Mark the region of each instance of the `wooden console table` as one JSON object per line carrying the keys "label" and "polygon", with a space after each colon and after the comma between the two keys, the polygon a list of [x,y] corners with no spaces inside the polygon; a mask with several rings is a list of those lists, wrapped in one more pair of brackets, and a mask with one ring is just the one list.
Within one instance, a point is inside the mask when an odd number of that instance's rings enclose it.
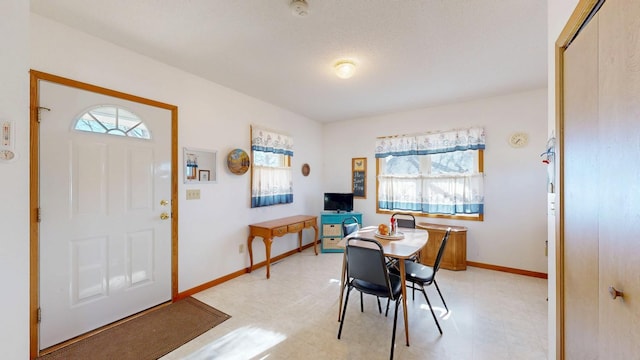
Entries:
{"label": "wooden console table", "polygon": [[274,237],[280,237],[289,233],[298,233],[299,247],[298,252],[302,251],[302,232],[304,228],[312,227],[315,231],[315,235],[313,244],[315,255],[318,255],[317,246],[317,242],[319,237],[319,233],[317,223],[317,216],[303,215],[297,215],[295,216],[287,217],[263,222],[249,225],[250,231],[248,239],[248,250],[250,258],[250,263],[249,272],[253,271],[253,260],[252,241],[257,236],[262,237],[265,245],[266,255],[266,277],[270,279],[270,269],[271,245]]}
{"label": "wooden console table", "polygon": [[438,248],[447,228],[451,228],[450,236],[444,251],[443,257],[441,263],[441,268],[452,270],[466,270],[466,240],[467,228],[460,226],[452,226],[437,224],[423,223],[421,222],[415,227],[427,230],[429,234],[429,241],[421,253],[420,262],[429,266],[433,266],[438,250]]}

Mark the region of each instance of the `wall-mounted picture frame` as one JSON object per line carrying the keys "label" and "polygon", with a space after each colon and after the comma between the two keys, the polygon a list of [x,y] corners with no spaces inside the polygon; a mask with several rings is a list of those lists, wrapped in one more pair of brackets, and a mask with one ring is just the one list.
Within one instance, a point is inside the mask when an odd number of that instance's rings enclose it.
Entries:
{"label": "wall-mounted picture frame", "polygon": [[352,158],[352,190],[354,198],[359,198],[366,199],[366,178],[367,158]]}
{"label": "wall-mounted picture frame", "polygon": [[183,150],[183,164],[184,184],[213,183],[217,182],[217,177],[216,160],[217,152],[213,150],[190,148],[185,147]]}

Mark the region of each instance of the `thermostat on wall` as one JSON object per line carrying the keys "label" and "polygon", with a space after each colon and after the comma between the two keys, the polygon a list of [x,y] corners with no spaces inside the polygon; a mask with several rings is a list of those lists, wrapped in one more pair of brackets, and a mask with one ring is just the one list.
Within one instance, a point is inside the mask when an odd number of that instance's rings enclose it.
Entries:
{"label": "thermostat on wall", "polygon": [[7,161],[11,160],[15,158],[15,153],[13,150],[13,127],[11,121],[4,121],[1,123],[0,146],[0,160]]}
{"label": "thermostat on wall", "polygon": [[11,160],[15,157],[15,153],[13,151],[4,149],[5,150],[0,150],[0,160],[4,160],[6,161]]}

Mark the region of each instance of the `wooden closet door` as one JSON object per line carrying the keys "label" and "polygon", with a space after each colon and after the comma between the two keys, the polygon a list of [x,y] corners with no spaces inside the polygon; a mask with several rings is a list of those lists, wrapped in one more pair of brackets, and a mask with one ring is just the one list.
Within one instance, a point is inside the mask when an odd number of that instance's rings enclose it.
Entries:
{"label": "wooden closet door", "polygon": [[598,213],[598,168],[599,154],[597,150],[598,138],[598,20],[596,15],[586,26],[565,52],[564,85],[564,198],[564,305],[565,328],[564,335],[566,359],[594,359],[598,358]]}
{"label": "wooden closet door", "polygon": [[[599,148],[593,151],[599,153],[600,176],[599,221],[600,266],[599,311],[600,328],[599,333],[601,359],[640,359],[640,0],[608,0],[599,11]],[[608,291],[610,285],[624,292],[623,298],[612,299]]]}

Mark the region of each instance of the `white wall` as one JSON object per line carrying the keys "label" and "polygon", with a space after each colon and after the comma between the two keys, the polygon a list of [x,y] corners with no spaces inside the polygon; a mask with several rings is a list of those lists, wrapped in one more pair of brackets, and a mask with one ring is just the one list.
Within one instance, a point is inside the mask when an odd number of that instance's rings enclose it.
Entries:
{"label": "white wall", "polygon": [[[350,158],[366,156],[369,160],[368,200],[356,200],[356,211],[371,208],[374,197],[375,164],[373,160],[373,142],[376,136],[420,131],[426,128],[447,129],[463,124],[463,114],[485,126],[492,123],[491,115],[477,117],[470,109],[477,107],[481,114],[503,114],[501,110],[488,108],[497,98],[463,104],[372,118],[374,125],[362,126],[364,118],[323,128],[317,123],[90,37],[30,14],[28,2],[20,0],[0,1],[0,13],[4,16],[0,26],[0,36],[3,46],[0,50],[0,120],[12,120],[16,126],[16,151],[20,157],[11,163],[0,163],[0,226],[3,232],[0,238],[0,272],[5,295],[0,301],[1,309],[0,345],[6,359],[28,359],[29,246],[28,179],[29,106],[28,69],[32,68],[169,103],[179,105],[180,145],[218,150],[220,175],[219,184],[202,186],[202,201],[188,202],[184,200],[186,186],[180,183],[180,291],[246,266],[248,262],[246,254],[237,254],[237,245],[246,241],[246,224],[295,213],[317,213],[321,206],[321,193],[325,191],[346,191],[350,189]],[[294,168],[295,204],[250,210],[248,202],[249,175],[233,176],[224,170],[222,158],[232,148],[248,148],[248,126],[250,122],[285,130],[294,136],[296,144],[310,144],[295,147]],[[490,152],[516,151],[505,147],[506,136],[510,130],[525,130],[531,133],[531,144],[515,157],[527,164],[536,164],[515,175],[516,180],[528,173],[535,178],[531,192],[544,192],[544,174],[538,157],[547,135],[519,125],[522,117],[529,119],[538,108],[508,108],[505,113],[518,110],[503,129],[487,127],[488,140],[487,161]],[[476,225],[461,221],[461,225],[469,226],[469,260],[495,262],[480,246],[487,242],[494,246],[506,239],[483,239],[481,226],[494,226],[499,206],[487,199],[487,221]],[[548,0],[550,49],[578,0]],[[555,263],[551,251],[549,257],[549,319],[549,359],[555,358],[555,320],[553,267]],[[554,81],[553,52],[549,52],[549,129],[554,128]],[[295,247],[295,236],[274,242],[274,255]],[[535,231],[541,239],[529,245],[537,255],[541,251],[545,233],[536,227]],[[512,95],[523,102],[544,102],[533,93]],[[486,163],[487,183],[502,170]],[[538,271],[544,268],[535,259],[528,264],[512,266]],[[387,218],[366,211],[365,222],[372,224]],[[311,175],[305,178],[298,174],[300,165],[306,162],[311,165]],[[256,243],[256,261],[264,260],[261,245]],[[364,131],[364,137],[344,136],[342,132]],[[543,203],[531,214],[521,215],[528,218],[545,207]],[[330,155],[323,159],[321,149],[326,149]],[[516,236],[511,243],[526,242]],[[512,162],[512,155],[505,154],[506,161]],[[450,113],[458,116],[435,118]],[[353,143],[348,148],[339,142]],[[317,135],[324,131],[325,141]],[[207,131],[200,131],[203,123]]]}
{"label": "white wall", "polygon": [[[322,151],[317,151],[322,145],[320,137],[321,127],[319,123],[239,93],[103,41],[37,15],[31,14],[31,68],[175,105],[179,107],[179,147],[190,147],[217,151],[218,180],[216,184],[186,185],[181,182],[179,188],[179,290],[183,291],[244,268],[249,264],[247,252],[239,253],[239,244],[246,244],[248,224],[301,213],[316,214],[321,210],[321,175]],[[294,203],[259,209],[250,209],[250,174],[234,175],[226,167],[226,156],[232,149],[239,148],[250,151],[250,124],[258,124],[268,128],[282,130],[294,137]],[[276,240],[272,249],[272,257],[297,247],[297,237],[293,234]],[[254,262],[265,260],[263,242],[259,239],[254,244]],[[187,189],[201,189],[201,200],[185,200]],[[306,162],[313,168],[309,177],[302,177],[299,167]],[[304,242],[311,243],[314,232],[304,231]]]}
{"label": "white wall", "polygon": [[[549,86],[548,97],[549,108],[548,109],[548,133],[554,133],[556,125],[555,110],[556,104],[555,79],[556,75],[555,60],[555,43],[573,11],[580,0],[547,0],[548,16],[548,82]],[[549,318],[548,322],[549,326],[548,332],[549,338],[549,353],[548,358],[551,360],[556,358],[557,345],[556,319],[557,313],[556,302],[557,298],[556,289],[557,275],[555,263],[556,251],[555,224],[556,220],[555,215],[549,215],[548,220],[549,246],[549,259],[548,290],[549,296],[548,300],[549,308],[548,314]]]}
{"label": "white wall", "polygon": [[[467,243],[467,260],[476,262],[546,273],[545,242],[547,238],[546,221],[546,169],[539,156],[544,150],[547,138],[547,96],[546,89],[531,91],[449,105],[358,119],[326,125],[324,129],[324,191],[350,191],[351,169],[351,157],[366,157],[368,162],[367,181],[367,200],[355,199],[354,209],[363,213],[363,222],[366,226],[388,221],[388,215],[375,214],[376,166],[374,151],[376,137],[383,136],[453,129],[462,127],[483,126],[486,132],[486,148],[484,156],[485,182],[485,212],[484,221],[446,221],[421,217],[419,221],[468,226]],[[528,146],[520,149],[508,147],[507,138],[515,131],[528,132],[530,140]]]}
{"label": "white wall", "polygon": [[29,155],[28,150],[29,128],[29,102],[28,45],[29,1],[20,0],[0,0],[0,13],[2,17],[0,24],[0,98],[0,122],[11,121],[15,128],[15,151],[18,156],[13,162],[0,162],[0,282],[3,294],[0,304],[0,344],[3,359],[27,359],[29,352],[29,222]]}

